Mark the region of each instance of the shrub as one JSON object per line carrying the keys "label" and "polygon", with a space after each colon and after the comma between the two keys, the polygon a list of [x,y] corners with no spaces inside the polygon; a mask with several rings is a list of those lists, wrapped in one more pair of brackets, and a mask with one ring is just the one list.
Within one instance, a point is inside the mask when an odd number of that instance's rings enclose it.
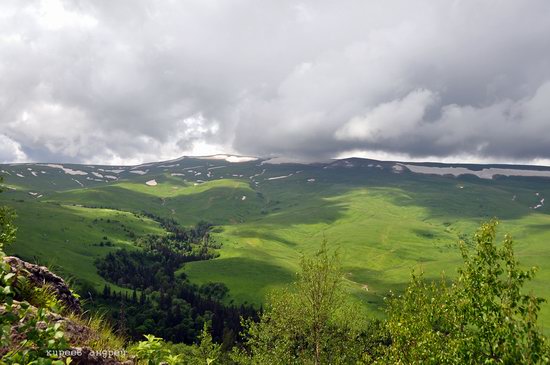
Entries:
{"label": "shrub", "polygon": [[392,297],[389,301],[387,326],[391,336],[392,343],[378,363],[438,364],[536,364],[549,362],[549,349],[546,340],[537,324],[538,313],[543,299],[524,293],[524,285],[535,276],[535,268],[521,270],[513,250],[513,240],[507,235],[501,245],[495,244],[497,221],[483,224],[474,236],[472,248],[462,242],[460,247],[464,263],[458,270],[458,278],[449,284],[444,277],[439,283],[426,283],[421,276],[414,276],[404,295]]}

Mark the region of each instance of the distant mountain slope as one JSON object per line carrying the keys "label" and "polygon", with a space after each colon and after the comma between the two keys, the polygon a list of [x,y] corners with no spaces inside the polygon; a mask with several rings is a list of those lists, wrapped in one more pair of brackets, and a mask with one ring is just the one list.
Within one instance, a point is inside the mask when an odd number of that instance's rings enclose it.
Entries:
{"label": "distant mountain slope", "polygon": [[266,181],[290,178],[304,172],[315,175],[322,174],[322,170],[349,169],[366,173],[382,171],[396,173],[408,172],[418,174],[459,176],[470,175],[485,179],[492,179],[499,176],[514,176],[550,178],[550,167],[541,166],[493,164],[489,165],[471,164],[454,164],[382,161],[358,158],[351,158],[318,163],[273,163],[268,159],[241,156],[216,155],[201,157],[184,157],[167,161],[148,163],[132,166],[117,166],[47,163],[0,164],[0,174],[5,178],[5,186],[10,189],[27,191],[37,198],[45,192],[101,186],[122,181],[137,181],[154,186],[154,176],[167,175],[191,182],[201,183],[218,179],[239,178],[246,178],[256,185]]}

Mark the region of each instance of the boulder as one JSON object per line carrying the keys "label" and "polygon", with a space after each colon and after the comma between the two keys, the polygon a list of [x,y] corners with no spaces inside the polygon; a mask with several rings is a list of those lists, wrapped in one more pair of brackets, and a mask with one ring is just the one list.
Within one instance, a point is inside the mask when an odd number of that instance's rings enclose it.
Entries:
{"label": "boulder", "polygon": [[24,276],[28,278],[34,286],[49,286],[53,291],[56,297],[63,305],[69,311],[76,313],[81,313],[82,311],[80,300],[75,296],[74,296],[69,287],[63,279],[53,273],[46,267],[29,263],[13,256],[4,256],[4,261],[9,264],[11,271],[18,276]]}

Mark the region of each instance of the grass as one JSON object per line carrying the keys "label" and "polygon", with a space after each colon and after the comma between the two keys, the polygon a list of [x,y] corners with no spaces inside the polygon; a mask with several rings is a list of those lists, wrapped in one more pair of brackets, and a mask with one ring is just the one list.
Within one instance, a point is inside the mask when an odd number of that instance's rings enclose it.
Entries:
{"label": "grass", "polygon": [[[255,221],[237,225],[225,226],[217,238],[224,243],[219,259],[188,264],[185,270],[191,279],[199,282],[214,281],[225,281],[229,286],[233,297],[239,300],[260,303],[269,289],[290,281],[297,270],[297,264],[300,253],[310,253],[316,250],[322,240],[326,239],[330,246],[339,251],[346,276],[359,296],[365,299],[376,311],[388,289],[401,286],[407,281],[411,271],[420,262],[434,271],[448,267],[449,262],[456,263],[458,256],[451,248],[451,243],[459,237],[440,223],[423,221],[427,214],[426,209],[415,207],[404,207],[388,202],[390,197],[400,192],[393,189],[355,189],[345,194],[321,200],[311,200],[287,209],[283,213],[275,212]],[[315,212],[320,216],[310,218],[310,222],[299,222],[304,211]],[[430,239],[426,237],[424,232],[430,232]],[[258,278],[268,278],[267,282]]]}
{"label": "grass", "polygon": [[[132,213],[107,209],[95,209],[73,206],[31,201],[17,200],[9,203],[17,212],[16,224],[18,229],[16,242],[6,248],[7,254],[16,254],[29,261],[36,262],[46,265],[64,276],[82,283],[88,283],[101,290],[105,282],[97,273],[94,263],[95,259],[120,248],[134,248],[128,232],[133,232],[138,235],[149,234],[161,234],[165,231],[155,222],[150,219],[136,216]],[[100,242],[105,241],[105,236],[114,246],[101,246]]]}
{"label": "grass", "polygon": [[83,347],[88,347],[94,351],[108,351],[125,350],[128,341],[123,337],[117,334],[111,326],[109,321],[102,315],[97,313],[75,314],[71,312],[67,314],[67,318],[69,321],[89,328],[90,332],[89,336],[80,336],[78,343],[74,344]]}
{"label": "grass", "polygon": [[[171,217],[186,225],[192,225],[201,220],[207,220],[216,224],[241,222],[250,217],[259,214],[262,205],[262,201],[246,182],[231,179],[217,180],[195,185],[184,182],[177,182],[173,179],[168,179],[156,186],[148,186],[143,183],[125,182],[102,187],[72,190],[54,194],[48,197],[48,201],[59,202],[66,204],[84,204],[91,207],[109,207],[134,212],[146,211],[160,216]],[[158,181],[165,177],[161,176]]]}
{"label": "grass", "polygon": [[[345,273],[350,285],[350,292],[362,301],[371,313],[377,316],[381,315],[383,300],[389,290],[401,290],[407,283],[413,270],[424,270],[428,278],[438,278],[442,272],[452,277],[461,261],[456,243],[464,235],[471,235],[482,221],[500,213],[512,218],[502,220],[500,233],[509,232],[516,238],[518,255],[526,266],[540,265],[538,276],[529,288],[542,297],[550,298],[550,289],[546,284],[550,278],[550,254],[547,249],[550,232],[550,216],[519,207],[526,214],[516,217],[514,210],[519,203],[512,202],[507,191],[493,188],[483,190],[483,186],[472,186],[471,190],[457,189],[455,181],[453,185],[439,187],[435,192],[446,199],[436,197],[426,202],[428,192],[391,187],[352,187],[336,189],[333,184],[292,194],[291,189],[275,194],[278,208],[261,217],[238,225],[225,225],[216,238],[224,244],[219,258],[210,261],[189,263],[183,270],[195,282],[222,281],[228,285],[233,298],[237,301],[261,303],[268,291],[290,282],[297,269],[299,254],[313,252],[324,238],[333,247],[339,250]],[[541,322],[545,327],[550,319],[550,309],[544,305]],[[448,202],[449,214],[441,213],[444,200]],[[465,212],[464,217],[457,216],[458,206]]]}
{"label": "grass", "polygon": [[[18,211],[19,239],[9,250],[26,258],[36,258],[47,264],[53,264],[78,279],[102,288],[104,281],[96,273],[93,261],[107,252],[132,245],[126,230],[139,234],[162,233],[162,229],[155,222],[134,215],[143,211],[175,219],[185,227],[204,219],[218,225],[213,237],[223,244],[219,257],[213,260],[189,263],[180,269],[195,283],[224,282],[230,289],[231,301],[261,304],[268,292],[291,282],[298,268],[300,254],[314,252],[324,239],[339,252],[350,292],[371,315],[381,316],[384,298],[390,290],[399,291],[406,285],[413,270],[423,270],[428,278],[439,278],[441,271],[452,277],[461,261],[456,243],[462,237],[471,235],[480,223],[495,216],[502,218],[500,233],[510,232],[515,238],[517,254],[524,265],[541,267],[537,277],[528,289],[550,300],[550,252],[547,247],[550,236],[550,217],[548,208],[531,209],[541,198],[535,195],[550,196],[550,187],[545,179],[505,178],[486,180],[470,177],[453,178],[405,173],[395,174],[377,169],[329,169],[302,167],[284,165],[271,167],[265,176],[284,176],[294,173],[291,177],[277,180],[259,179],[255,185],[250,177],[262,171],[262,166],[238,164],[210,171],[225,175],[200,183],[187,176],[183,178],[172,176],[162,169],[154,170],[146,176],[131,176],[118,182],[75,189],[71,182],[64,183],[72,190],[49,191],[42,199],[30,198],[20,180],[14,180],[19,190],[6,192],[0,196]],[[550,330],[550,305],[544,305],[540,323]],[[96,245],[105,235],[114,243],[114,247],[100,247]],[[147,186],[145,181],[157,180],[158,186]]]}

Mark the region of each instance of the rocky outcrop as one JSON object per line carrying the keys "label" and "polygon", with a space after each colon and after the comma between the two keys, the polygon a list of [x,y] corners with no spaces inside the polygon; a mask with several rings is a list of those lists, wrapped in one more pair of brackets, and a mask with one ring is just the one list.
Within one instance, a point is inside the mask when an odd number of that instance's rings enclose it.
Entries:
{"label": "rocky outcrop", "polygon": [[[16,275],[26,277],[32,286],[48,286],[59,302],[63,304],[65,310],[61,314],[55,313],[46,313],[46,322],[39,322],[37,327],[55,323],[60,323],[65,338],[71,347],[58,356],[70,357],[73,364],[123,365],[134,364],[133,360],[121,361],[117,358],[121,355],[107,349],[100,351],[95,351],[85,345],[99,339],[100,334],[95,332],[92,328],[88,327],[86,321],[82,319],[82,310],[80,301],[71,291],[69,287],[62,278],[54,274],[46,267],[29,263],[16,257],[9,256],[2,259],[10,266],[10,271]],[[11,328],[11,343],[16,345],[25,340],[26,332],[20,328],[25,324],[24,320]],[[17,311],[21,310],[21,303],[17,298],[13,302],[11,309]],[[0,358],[10,350],[6,347],[0,347]],[[0,305],[0,316],[4,314],[6,309],[4,305]],[[31,305],[31,313],[36,313],[37,309]],[[67,312],[74,312],[74,316]]]}
{"label": "rocky outcrop", "polygon": [[19,276],[25,276],[31,281],[33,285],[40,286],[49,286],[53,291],[56,297],[63,305],[69,311],[76,313],[81,313],[82,309],[78,298],[74,296],[66,282],[60,277],[54,274],[46,267],[32,264],[12,256],[4,257],[4,261],[9,264],[12,272]]}

